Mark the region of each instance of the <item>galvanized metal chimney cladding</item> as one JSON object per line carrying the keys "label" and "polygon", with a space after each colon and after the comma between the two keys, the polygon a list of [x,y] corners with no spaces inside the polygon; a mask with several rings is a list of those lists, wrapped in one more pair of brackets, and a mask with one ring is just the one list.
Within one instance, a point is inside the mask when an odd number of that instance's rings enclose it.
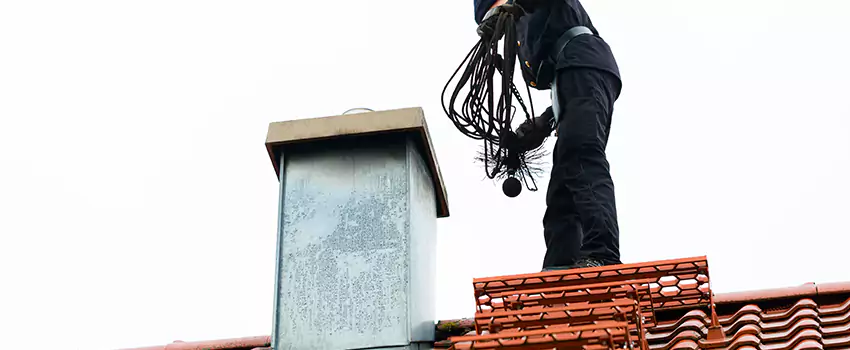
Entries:
{"label": "galvanized metal chimney cladding", "polygon": [[422,108],[402,109],[271,123],[265,145],[280,183],[280,194],[274,316],[271,346],[275,349],[412,349],[429,348],[434,340],[435,309],[436,219],[449,216],[446,193],[430,141]]}

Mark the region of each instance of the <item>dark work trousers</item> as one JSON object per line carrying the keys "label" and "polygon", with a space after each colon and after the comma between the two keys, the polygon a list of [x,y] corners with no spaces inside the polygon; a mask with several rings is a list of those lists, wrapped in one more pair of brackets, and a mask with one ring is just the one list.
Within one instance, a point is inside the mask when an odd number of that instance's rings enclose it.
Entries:
{"label": "dark work trousers", "polygon": [[542,267],[566,266],[574,264],[580,258],[590,257],[607,264],[621,264],[619,250],[619,235],[613,182],[609,170],[606,151],[614,103],[619,96],[621,82],[616,76],[608,72],[591,68],[567,68],[558,71],[552,92],[553,110],[559,119],[557,140],[553,154],[553,166],[546,199],[547,207],[543,220],[546,251]]}

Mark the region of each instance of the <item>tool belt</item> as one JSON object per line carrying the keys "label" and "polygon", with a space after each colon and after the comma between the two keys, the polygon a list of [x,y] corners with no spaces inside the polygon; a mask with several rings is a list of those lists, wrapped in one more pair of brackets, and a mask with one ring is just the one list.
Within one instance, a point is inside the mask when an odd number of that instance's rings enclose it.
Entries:
{"label": "tool belt", "polygon": [[558,59],[569,43],[575,38],[581,35],[593,35],[593,33],[588,27],[582,26],[575,26],[566,31],[556,42],[549,54],[544,57],[537,68],[536,72],[524,65],[522,71],[525,80],[533,87],[540,89],[550,88],[554,81],[555,71],[555,67]]}

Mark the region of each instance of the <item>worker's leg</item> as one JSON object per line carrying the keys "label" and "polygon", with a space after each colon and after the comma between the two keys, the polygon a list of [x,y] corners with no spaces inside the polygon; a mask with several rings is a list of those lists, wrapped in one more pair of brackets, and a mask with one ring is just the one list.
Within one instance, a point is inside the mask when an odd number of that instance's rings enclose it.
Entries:
{"label": "worker's leg", "polygon": [[[613,74],[590,68],[571,68],[558,71],[554,98],[557,98],[559,118],[558,139],[555,145],[552,176],[547,197],[547,209],[544,219],[544,233],[547,245],[547,253],[544,259],[544,267],[570,264],[573,260],[589,257],[606,264],[620,264],[618,226],[613,183],[605,155],[614,103],[618,96],[620,82]],[[574,227],[576,222],[580,222],[581,229]]]}
{"label": "worker's leg", "polygon": [[579,256],[582,239],[582,231],[581,222],[574,206],[572,196],[567,188],[563,184],[562,180],[565,176],[566,167],[562,165],[559,161],[557,152],[553,152],[553,166],[546,197],[547,208],[543,219],[545,244],[547,248],[543,263],[543,268],[566,267],[574,264]]}

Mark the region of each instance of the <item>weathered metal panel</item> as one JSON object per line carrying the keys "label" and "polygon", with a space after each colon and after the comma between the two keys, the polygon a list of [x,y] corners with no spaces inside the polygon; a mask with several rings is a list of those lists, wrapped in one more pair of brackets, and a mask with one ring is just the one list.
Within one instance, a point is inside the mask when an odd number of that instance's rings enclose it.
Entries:
{"label": "weathered metal panel", "polygon": [[[274,349],[349,349],[379,347],[410,346],[425,334],[425,323],[430,323],[429,341],[433,339],[433,294],[426,291],[422,284],[427,282],[432,289],[435,230],[436,208],[432,182],[422,161],[407,138],[387,136],[330,141],[289,147],[284,151],[282,216],[279,242],[277,310]],[[430,188],[430,196],[422,194]]]}
{"label": "weathered metal panel", "polygon": [[285,173],[284,167],[286,154],[281,154],[279,159],[281,166],[278,178],[279,182],[278,197],[277,232],[275,258],[276,264],[274,289],[275,293],[273,305],[272,333],[270,336],[270,344],[273,350],[274,344],[277,344],[278,332],[280,324],[280,299],[279,295],[281,288],[280,282],[282,278],[280,264],[282,253],[282,238],[284,230],[284,215],[285,181],[284,177]]}
{"label": "weathered metal panel", "polygon": [[410,182],[409,201],[411,277],[410,282],[410,327],[413,341],[433,341],[435,336],[436,304],[435,286],[436,282],[436,193],[427,167],[414,142],[408,141],[407,145]]}

